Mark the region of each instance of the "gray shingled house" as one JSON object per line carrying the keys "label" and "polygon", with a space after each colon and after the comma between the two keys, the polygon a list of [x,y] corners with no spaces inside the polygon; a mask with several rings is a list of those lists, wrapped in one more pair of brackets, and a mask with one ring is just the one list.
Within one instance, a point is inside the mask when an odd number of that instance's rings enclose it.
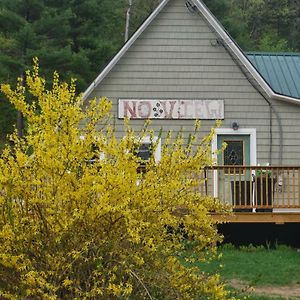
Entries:
{"label": "gray shingled house", "polygon": [[208,9],[201,0],[162,0],[160,4],[133,35],[84,93],[85,102],[94,97],[105,96],[112,100],[118,135],[122,136],[123,117],[129,117],[133,126],[137,128],[141,127],[145,119],[152,119],[152,126],[156,131],[160,129],[177,131],[183,128],[192,130],[195,119],[202,119],[202,134],[207,134],[217,119],[222,119],[222,126],[217,131],[212,146],[212,155],[224,140],[227,144],[226,150],[216,158],[218,165],[212,169],[208,169],[201,175],[207,178],[206,184],[198,187],[202,192],[213,195],[231,204],[236,212],[242,212],[247,221],[262,215],[271,222],[289,222],[300,221],[300,188],[300,169],[299,165],[300,153],[300,56],[290,54],[244,53]]}

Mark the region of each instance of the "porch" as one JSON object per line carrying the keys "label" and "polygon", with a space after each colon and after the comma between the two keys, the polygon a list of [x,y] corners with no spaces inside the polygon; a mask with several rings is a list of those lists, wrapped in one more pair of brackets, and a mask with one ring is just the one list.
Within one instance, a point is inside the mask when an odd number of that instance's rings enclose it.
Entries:
{"label": "porch", "polygon": [[235,166],[215,166],[204,169],[200,177],[200,192],[206,195],[209,195],[232,207],[233,214],[227,216],[213,215],[214,218],[234,223],[274,223],[278,224],[291,223],[300,223],[300,166]]}

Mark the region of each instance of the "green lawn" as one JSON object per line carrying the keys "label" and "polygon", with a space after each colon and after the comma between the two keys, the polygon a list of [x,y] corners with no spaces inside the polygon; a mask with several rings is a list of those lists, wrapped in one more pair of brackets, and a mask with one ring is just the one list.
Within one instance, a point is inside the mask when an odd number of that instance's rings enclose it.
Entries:
{"label": "green lawn", "polygon": [[[206,264],[202,265],[202,269],[209,273],[216,272],[220,273],[223,281],[228,282],[228,286],[234,280],[245,283],[250,286],[258,289],[265,286],[272,286],[276,287],[291,286],[291,289],[295,287],[300,289],[300,252],[294,249],[284,246],[279,246],[274,249],[267,249],[264,247],[255,247],[251,246],[247,247],[236,248],[231,245],[225,245],[219,248],[219,252],[222,253],[222,257]],[[271,299],[275,300],[290,299],[300,299],[300,292],[299,294],[299,298],[278,297],[264,296],[257,296],[247,291],[247,288],[245,293],[240,293],[239,297],[247,295],[249,300],[267,300]]]}
{"label": "green lawn", "polygon": [[245,247],[237,249],[231,246],[226,245],[220,248],[222,255],[221,260],[215,260],[203,266],[206,271],[219,271],[221,275],[225,280],[232,279],[237,279],[248,282],[253,285],[279,285],[300,284],[300,252],[298,252],[294,249],[283,246],[280,246],[273,250],[269,250],[262,247]]}
{"label": "green lawn", "polygon": [[[246,297],[248,297],[245,299],[250,300],[286,300],[287,298],[278,297],[264,296],[252,296],[247,295]],[[242,295],[241,296],[242,298]]]}

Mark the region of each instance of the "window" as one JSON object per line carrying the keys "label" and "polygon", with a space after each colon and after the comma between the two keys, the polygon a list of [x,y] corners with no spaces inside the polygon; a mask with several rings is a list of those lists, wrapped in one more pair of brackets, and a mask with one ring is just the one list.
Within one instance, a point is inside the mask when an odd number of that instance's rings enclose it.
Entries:
{"label": "window", "polygon": [[136,152],[137,157],[141,158],[142,162],[140,164],[137,170],[138,172],[145,173],[146,171],[146,163],[150,158],[151,156],[154,157],[155,162],[157,163],[160,161],[161,155],[161,140],[156,137],[151,137],[153,138],[148,137],[144,137],[139,145],[139,147]]}
{"label": "window", "polygon": [[137,157],[141,158],[144,161],[146,161],[150,159],[151,155],[151,144],[147,143],[142,143],[139,148],[137,152]]}
{"label": "window", "polygon": [[[155,162],[157,163],[160,161],[161,157],[161,139],[160,139],[157,137],[151,137],[153,138],[148,137],[144,137],[141,142],[140,146],[137,152],[137,156],[141,158],[145,162],[150,159],[151,155],[155,156],[154,157]],[[155,147],[155,149],[154,149],[151,148]],[[153,149],[154,150],[154,151],[152,154]]]}

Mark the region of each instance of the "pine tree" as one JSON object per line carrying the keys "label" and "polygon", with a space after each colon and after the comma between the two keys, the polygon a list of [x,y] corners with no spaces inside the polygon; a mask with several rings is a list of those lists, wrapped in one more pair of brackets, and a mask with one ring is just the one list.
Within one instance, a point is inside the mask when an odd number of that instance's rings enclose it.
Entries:
{"label": "pine tree", "polygon": [[[0,5],[0,26],[1,30],[0,39],[0,82],[13,83],[17,77],[21,76],[32,62],[33,57],[39,57],[45,76],[49,77],[56,69],[64,80],[68,80],[73,77],[77,79],[77,89],[82,92],[95,77],[99,71],[109,60],[123,43],[123,38],[125,19],[125,1],[115,1],[105,0],[101,1],[93,0],[77,1],[47,0],[43,1],[37,0],[3,0]],[[0,122],[1,130],[0,139],[5,137],[15,122],[15,112],[1,97],[0,102]]]}

